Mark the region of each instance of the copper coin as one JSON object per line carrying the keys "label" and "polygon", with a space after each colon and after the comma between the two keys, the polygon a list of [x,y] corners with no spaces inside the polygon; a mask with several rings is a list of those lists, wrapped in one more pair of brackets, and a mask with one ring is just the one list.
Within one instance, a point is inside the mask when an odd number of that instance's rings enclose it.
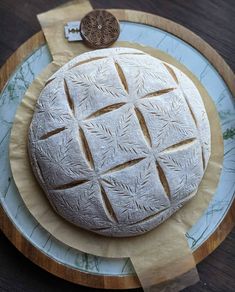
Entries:
{"label": "copper coin", "polygon": [[118,20],[114,15],[109,12],[105,10],[93,10],[82,18],[80,26],[80,30],[81,36],[87,45],[93,48],[104,48],[109,46],[116,41],[120,33],[120,29]]}

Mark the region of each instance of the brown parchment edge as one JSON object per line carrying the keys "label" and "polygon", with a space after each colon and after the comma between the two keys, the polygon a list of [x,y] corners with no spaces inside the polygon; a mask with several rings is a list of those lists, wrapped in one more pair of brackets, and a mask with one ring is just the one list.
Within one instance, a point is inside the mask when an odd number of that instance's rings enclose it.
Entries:
{"label": "brown parchment edge", "polygon": [[79,53],[80,54],[89,50],[82,42],[68,42],[64,35],[64,27],[68,22],[81,20],[83,16],[89,12],[93,9],[89,1],[85,0],[75,0],[77,1],[72,1],[64,5],[41,14],[37,15],[37,17],[40,23],[50,51],[54,61],[61,65],[65,63]]}

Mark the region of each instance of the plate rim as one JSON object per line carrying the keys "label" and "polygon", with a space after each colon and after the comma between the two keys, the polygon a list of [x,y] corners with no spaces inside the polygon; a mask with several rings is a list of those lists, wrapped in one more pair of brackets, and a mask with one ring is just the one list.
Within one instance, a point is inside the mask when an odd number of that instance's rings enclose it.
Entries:
{"label": "plate rim", "polygon": [[[42,268],[55,275],[71,282],[95,288],[114,289],[128,289],[140,287],[140,283],[136,275],[123,275],[119,276],[90,274],[90,273],[78,270],[61,263],[51,258],[41,251],[35,246],[29,242],[25,236],[20,232],[4,211],[3,207],[0,204],[0,227],[9,240],[13,243],[15,247],[29,259]],[[112,9],[107,9],[112,13],[120,20],[144,24],[158,28],[174,35],[186,42],[191,46],[198,50],[215,68],[218,71],[234,96],[235,94],[235,75],[229,66],[219,54],[206,42],[200,37],[185,27],[170,20],[157,15],[134,10]],[[9,78],[19,65],[26,57],[45,43],[45,39],[42,31],[39,31],[20,46],[3,65],[0,69],[0,91],[2,91]],[[196,263],[198,263],[211,253],[225,238],[232,229],[235,224],[235,201],[233,201],[228,211],[216,229],[199,248],[193,252]]]}

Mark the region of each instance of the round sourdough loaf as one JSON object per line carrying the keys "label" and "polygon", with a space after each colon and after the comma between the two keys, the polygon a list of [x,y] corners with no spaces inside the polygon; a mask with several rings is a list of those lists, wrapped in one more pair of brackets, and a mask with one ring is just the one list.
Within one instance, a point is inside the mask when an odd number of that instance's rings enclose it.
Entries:
{"label": "round sourdough loaf", "polygon": [[149,231],[165,220],[195,194],[201,181],[210,156],[210,130],[207,116],[202,99],[196,87],[188,77],[176,68],[139,50],[124,48],[112,48],[94,51],[80,55],[65,65],[48,80],[38,99],[29,131],[28,149],[33,171],[36,177],[56,212],[70,222],[85,229],[108,236],[135,236]]}

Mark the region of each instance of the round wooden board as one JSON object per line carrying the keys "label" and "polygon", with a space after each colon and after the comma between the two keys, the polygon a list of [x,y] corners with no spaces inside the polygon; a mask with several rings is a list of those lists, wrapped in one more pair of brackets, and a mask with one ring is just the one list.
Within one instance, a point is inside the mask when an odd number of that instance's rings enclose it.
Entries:
{"label": "round wooden board", "polygon": [[[96,288],[115,289],[127,289],[140,287],[139,279],[134,275],[114,276],[98,275],[82,272],[59,263],[40,251],[27,240],[19,231],[5,213],[0,205],[0,227],[8,238],[16,247],[16,248],[32,261],[49,272],[55,275],[72,282]],[[188,43],[202,53],[211,63],[221,75],[231,91],[235,96],[235,75],[220,55],[209,45],[199,37],[184,27],[171,21],[155,15],[136,11],[122,10],[109,10],[120,20],[122,20],[147,24],[159,28],[177,36]],[[233,227],[235,223],[235,202],[233,202],[225,216],[214,233],[197,249],[193,252],[197,264],[208,255],[222,242]],[[39,32],[27,41],[11,56],[0,70],[0,92],[11,75],[22,61],[33,51],[45,43],[43,33]]]}

